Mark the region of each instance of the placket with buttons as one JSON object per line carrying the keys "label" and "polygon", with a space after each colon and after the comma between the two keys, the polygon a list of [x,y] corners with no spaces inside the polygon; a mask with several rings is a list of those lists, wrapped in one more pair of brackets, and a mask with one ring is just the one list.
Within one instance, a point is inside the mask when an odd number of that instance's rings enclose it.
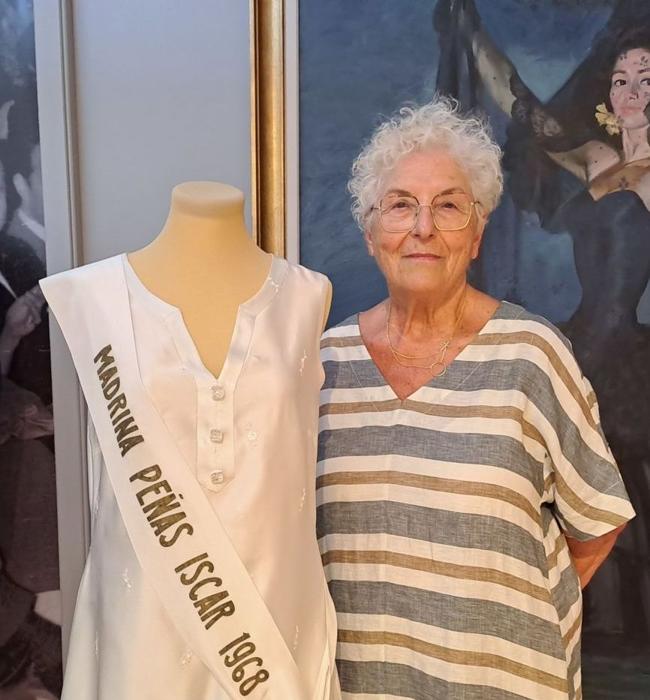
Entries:
{"label": "placket with buttons", "polygon": [[222,488],[229,475],[231,461],[229,452],[231,447],[232,437],[227,431],[230,399],[223,385],[216,383],[212,383],[199,388],[198,438],[199,442],[198,460],[199,470],[199,478],[206,488],[216,492]]}

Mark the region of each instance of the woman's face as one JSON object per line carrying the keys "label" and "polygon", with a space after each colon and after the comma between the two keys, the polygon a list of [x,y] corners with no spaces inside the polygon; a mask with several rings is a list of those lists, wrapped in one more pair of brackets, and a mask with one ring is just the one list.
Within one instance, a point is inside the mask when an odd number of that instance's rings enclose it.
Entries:
{"label": "woman's face", "polygon": [[[486,220],[479,205],[473,206],[468,224],[463,229],[452,231],[439,230],[434,226],[431,209],[425,206],[421,209],[414,229],[401,233],[389,233],[384,229],[378,210],[373,210],[368,221],[365,237],[369,253],[374,257],[393,294],[398,291],[421,295],[447,296],[465,282],[467,270],[472,260],[477,257]],[[420,204],[429,205],[439,194],[465,193],[470,201],[474,199],[468,178],[446,151],[435,149],[409,154],[401,159],[386,179],[379,199],[399,195],[411,194]]]}
{"label": "woman's face", "polygon": [[624,52],[618,58],[615,64],[611,79],[610,98],[614,113],[624,128],[634,129],[647,127],[649,123],[644,111],[650,101],[650,50],[639,48]]}

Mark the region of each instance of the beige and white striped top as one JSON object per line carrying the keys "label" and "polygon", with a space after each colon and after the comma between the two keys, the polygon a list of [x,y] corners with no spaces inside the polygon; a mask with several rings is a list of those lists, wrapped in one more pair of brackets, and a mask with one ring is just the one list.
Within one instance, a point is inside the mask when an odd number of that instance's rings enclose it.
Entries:
{"label": "beige and white striped top", "polygon": [[360,335],[357,317],[352,317],[323,335],[321,355],[327,375],[321,397],[317,504],[321,551],[338,618],[338,663],[344,698],[437,698],[497,700],[524,698],[551,700],[580,697],[580,633],[582,601],[577,577],[571,564],[564,533],[582,540],[605,534],[634,516],[623,483],[600,427],[596,399],[562,335],[546,321],[504,301],[474,340],[460,353],[442,377],[435,378],[401,402],[370,357]]}

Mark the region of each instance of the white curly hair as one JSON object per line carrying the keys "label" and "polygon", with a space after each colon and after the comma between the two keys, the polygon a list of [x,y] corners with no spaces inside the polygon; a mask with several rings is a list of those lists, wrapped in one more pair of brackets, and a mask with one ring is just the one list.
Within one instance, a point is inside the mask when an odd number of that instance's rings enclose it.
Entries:
{"label": "white curly hair", "polygon": [[472,194],[481,205],[485,214],[489,215],[496,207],[503,191],[503,176],[500,163],[502,149],[494,142],[488,122],[478,117],[460,114],[458,101],[448,97],[436,96],[432,102],[419,106],[403,106],[394,117],[381,124],[373,133],[370,140],[353,163],[348,189],[352,196],[352,213],[360,228],[364,231],[367,218],[380,195],[384,179],[394,168],[400,159],[410,153],[435,148],[441,148],[448,152],[468,178],[472,188]]}

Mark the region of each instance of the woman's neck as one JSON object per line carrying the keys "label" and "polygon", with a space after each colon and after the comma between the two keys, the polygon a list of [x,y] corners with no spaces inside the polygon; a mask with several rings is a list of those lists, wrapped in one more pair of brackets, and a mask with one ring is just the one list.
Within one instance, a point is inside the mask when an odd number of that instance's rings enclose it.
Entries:
{"label": "woman's neck", "polygon": [[624,161],[627,163],[635,161],[643,158],[650,157],[650,145],[648,142],[648,126],[636,129],[623,129],[622,134]]}
{"label": "woman's neck", "polygon": [[432,298],[431,294],[421,295],[395,290],[391,290],[389,301],[390,306],[391,324],[399,333],[402,337],[406,336],[415,341],[449,333],[458,325],[460,315],[470,292],[469,286],[464,280],[461,285],[438,298]]}

